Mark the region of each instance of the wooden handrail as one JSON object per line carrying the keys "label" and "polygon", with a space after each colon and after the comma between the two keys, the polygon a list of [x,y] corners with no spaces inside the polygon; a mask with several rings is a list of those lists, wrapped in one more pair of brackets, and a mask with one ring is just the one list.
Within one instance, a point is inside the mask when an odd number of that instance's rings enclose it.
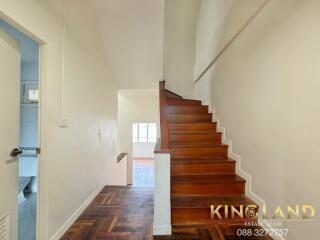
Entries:
{"label": "wooden handrail", "polygon": [[160,147],[160,151],[163,151],[168,152],[168,148],[169,146],[168,141],[169,143],[168,130],[167,111],[167,99],[165,87],[165,81],[160,81],[159,84],[159,88],[160,108],[160,130],[161,134]]}
{"label": "wooden handrail", "polygon": [[117,158],[117,163],[118,163],[128,155],[128,153],[120,153]]}
{"label": "wooden handrail", "polygon": [[217,54],[215,57],[209,64],[201,73],[196,79],[194,82],[195,85],[210,69],[211,69],[220,58],[226,51],[235,41],[244,31],[257,16],[258,16],[271,0],[264,0],[257,10],[253,13],[253,14],[235,34],[225,45]]}

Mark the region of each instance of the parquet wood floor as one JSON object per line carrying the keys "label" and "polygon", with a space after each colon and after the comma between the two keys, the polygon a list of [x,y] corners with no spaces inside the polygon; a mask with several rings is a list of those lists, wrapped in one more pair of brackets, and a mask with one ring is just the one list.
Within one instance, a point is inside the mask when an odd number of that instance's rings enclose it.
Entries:
{"label": "parquet wood floor", "polygon": [[153,190],[146,188],[120,187],[106,186],[99,194],[60,240],[212,240],[259,239],[257,238],[239,238],[234,236],[235,232],[234,228],[230,226],[196,225],[178,226],[173,227],[173,231],[172,236],[152,237],[153,210]]}

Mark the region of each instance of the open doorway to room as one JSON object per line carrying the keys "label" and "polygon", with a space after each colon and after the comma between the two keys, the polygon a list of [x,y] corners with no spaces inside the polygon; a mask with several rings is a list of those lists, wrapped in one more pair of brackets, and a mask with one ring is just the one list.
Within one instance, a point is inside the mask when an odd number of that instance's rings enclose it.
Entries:
{"label": "open doorway to room", "polygon": [[124,170],[126,173],[126,184],[136,186],[153,187],[154,183],[154,151],[159,129],[159,89],[124,89],[119,90],[118,99],[118,144],[117,148],[118,154],[123,153],[128,153],[127,161],[127,165],[123,164],[123,165],[118,164],[118,170],[122,175]]}
{"label": "open doorway to room", "polygon": [[154,150],[156,142],[157,136],[157,123],[133,123],[132,128],[132,135],[133,139],[132,140],[133,144],[132,149],[133,171],[133,186],[143,186],[154,187]]}
{"label": "open doorway to room", "polygon": [[20,31],[10,25],[6,22],[0,19],[0,28],[4,31],[8,33],[11,37],[17,41],[20,47],[20,120],[19,141],[16,156],[19,156],[19,171],[17,195],[18,203],[18,240],[35,240],[36,238],[38,181],[38,155],[39,151],[38,144],[38,138],[39,128],[38,124],[39,104],[39,93],[38,89],[39,83],[39,44]]}

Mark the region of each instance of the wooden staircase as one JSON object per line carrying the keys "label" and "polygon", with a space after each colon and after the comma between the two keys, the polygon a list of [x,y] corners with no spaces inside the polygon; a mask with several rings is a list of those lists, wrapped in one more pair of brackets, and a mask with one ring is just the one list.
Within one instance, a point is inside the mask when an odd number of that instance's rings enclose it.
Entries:
{"label": "wooden staircase", "polygon": [[[235,173],[235,167],[236,162],[228,157],[228,145],[222,144],[222,133],[217,132],[216,122],[212,122],[212,114],[208,112],[208,106],[203,106],[200,101],[184,99],[180,96],[169,91],[164,88],[164,82],[160,82],[160,98],[161,128],[161,148],[171,153],[171,202],[172,226],[207,224],[242,224],[249,219],[232,218],[229,215],[227,219],[211,218],[210,211],[210,205],[231,205],[238,208],[256,204],[245,195],[245,189],[246,181]],[[221,213],[224,217],[224,208]]]}

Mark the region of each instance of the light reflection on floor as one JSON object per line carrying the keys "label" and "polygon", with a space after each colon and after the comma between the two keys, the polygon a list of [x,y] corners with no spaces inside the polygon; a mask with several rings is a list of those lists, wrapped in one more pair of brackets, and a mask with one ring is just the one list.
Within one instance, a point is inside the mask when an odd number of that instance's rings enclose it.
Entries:
{"label": "light reflection on floor", "polygon": [[133,185],[136,186],[140,186],[153,187],[154,185],[154,159],[146,159],[134,158],[133,161]]}
{"label": "light reflection on floor", "polygon": [[20,204],[19,207],[19,231],[18,236],[19,234],[19,240],[35,240],[36,238],[36,201],[37,197],[36,193],[32,193],[27,196],[27,200]]}

